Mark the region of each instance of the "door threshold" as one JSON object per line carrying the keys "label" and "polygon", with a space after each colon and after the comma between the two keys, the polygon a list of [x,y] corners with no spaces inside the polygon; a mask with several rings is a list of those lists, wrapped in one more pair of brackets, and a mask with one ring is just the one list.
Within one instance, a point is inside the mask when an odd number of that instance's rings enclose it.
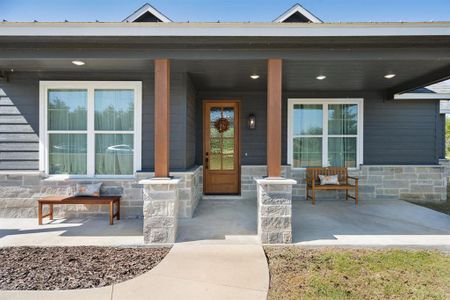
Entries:
{"label": "door threshold", "polygon": [[223,200],[229,201],[236,200],[240,200],[245,199],[241,196],[243,195],[228,195],[224,194],[222,195],[202,195],[202,200],[212,201],[216,200],[220,200],[225,201]]}

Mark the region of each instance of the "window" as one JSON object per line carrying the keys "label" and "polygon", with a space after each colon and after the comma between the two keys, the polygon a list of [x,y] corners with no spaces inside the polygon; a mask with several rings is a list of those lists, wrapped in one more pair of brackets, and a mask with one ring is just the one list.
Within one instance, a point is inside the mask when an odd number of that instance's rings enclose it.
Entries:
{"label": "window", "polygon": [[52,81],[40,81],[40,133],[40,162],[40,169],[51,175],[93,176],[129,176],[141,168],[141,82]]}
{"label": "window", "polygon": [[362,164],[363,118],[363,99],[288,99],[288,162],[294,168],[321,167],[329,166],[355,168]]}

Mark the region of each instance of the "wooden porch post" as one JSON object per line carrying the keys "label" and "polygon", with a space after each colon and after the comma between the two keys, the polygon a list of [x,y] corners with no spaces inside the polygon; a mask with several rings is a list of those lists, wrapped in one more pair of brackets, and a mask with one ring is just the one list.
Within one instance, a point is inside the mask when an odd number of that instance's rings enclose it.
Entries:
{"label": "wooden porch post", "polygon": [[267,177],[281,177],[281,147],[282,103],[282,59],[269,59],[268,64],[267,77],[268,81],[267,86],[267,158]]}
{"label": "wooden porch post", "polygon": [[155,120],[155,139],[154,137],[155,145],[154,147],[155,157],[154,165],[155,169],[155,177],[169,177],[169,159],[170,143],[169,141],[170,137],[169,132],[170,134],[170,63],[169,59],[155,59],[155,112],[154,116]]}

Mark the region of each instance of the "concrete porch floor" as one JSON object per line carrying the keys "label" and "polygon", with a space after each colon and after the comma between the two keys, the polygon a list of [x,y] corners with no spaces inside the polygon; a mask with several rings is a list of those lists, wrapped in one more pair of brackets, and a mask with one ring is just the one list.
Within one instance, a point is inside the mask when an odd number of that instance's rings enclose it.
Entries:
{"label": "concrete porch floor", "polygon": [[[400,200],[369,200],[360,202],[359,206],[355,207],[354,202],[339,200],[318,200],[315,207],[306,201],[293,201],[293,219],[292,223],[294,244],[308,246],[401,246],[438,247],[450,249],[450,216]],[[230,241],[245,243],[257,243],[257,216],[256,199],[239,200],[201,201],[197,208],[193,219],[180,221],[177,242],[201,241],[216,242]]]}
{"label": "concrete porch floor", "polygon": [[[450,216],[403,201],[383,200],[362,200],[357,208],[352,201],[329,201],[318,200],[315,207],[308,201],[293,201],[293,242],[298,245],[311,246],[396,246],[439,247],[450,249]],[[84,245],[117,246],[130,246],[143,245],[142,228],[142,219],[126,219],[118,221],[111,227],[108,223],[107,217],[102,218],[60,219],[38,227],[36,219],[0,219],[0,246],[61,246]],[[179,219],[177,243],[209,243],[258,244],[256,199],[240,199],[224,200],[202,200],[196,210],[193,219]]]}

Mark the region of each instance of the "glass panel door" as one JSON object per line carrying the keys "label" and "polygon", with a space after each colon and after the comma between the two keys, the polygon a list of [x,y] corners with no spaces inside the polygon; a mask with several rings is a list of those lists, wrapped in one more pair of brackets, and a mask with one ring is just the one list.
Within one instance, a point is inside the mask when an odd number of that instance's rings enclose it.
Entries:
{"label": "glass panel door", "polygon": [[235,112],[233,107],[211,107],[209,113],[209,126],[210,130],[209,143],[209,170],[234,170],[234,163],[235,147],[234,143],[235,139],[234,130],[234,122]]}

